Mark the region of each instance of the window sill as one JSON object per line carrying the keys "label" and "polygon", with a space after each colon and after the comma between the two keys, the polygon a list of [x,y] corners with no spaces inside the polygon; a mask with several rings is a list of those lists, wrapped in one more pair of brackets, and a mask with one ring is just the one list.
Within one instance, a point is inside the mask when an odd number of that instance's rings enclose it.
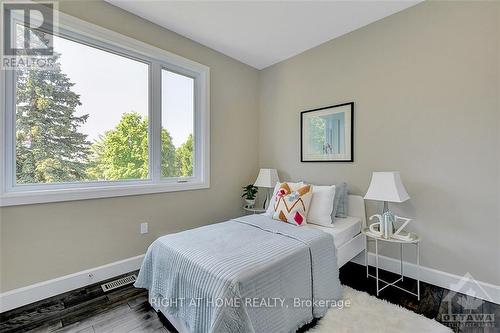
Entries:
{"label": "window sill", "polygon": [[172,183],[148,183],[115,185],[95,187],[88,187],[57,189],[50,189],[23,191],[4,192],[0,198],[0,207],[21,205],[45,203],[71,201],[93,199],[116,197],[139,195],[161,193],[173,192],[191,190],[205,189],[210,187],[208,181],[190,181],[192,182]]}

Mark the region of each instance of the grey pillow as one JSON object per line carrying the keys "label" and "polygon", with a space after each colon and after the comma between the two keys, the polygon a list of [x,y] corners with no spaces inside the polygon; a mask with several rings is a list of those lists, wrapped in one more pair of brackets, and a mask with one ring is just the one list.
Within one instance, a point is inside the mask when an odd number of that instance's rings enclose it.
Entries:
{"label": "grey pillow", "polygon": [[332,224],[335,220],[335,217],[339,217],[343,218],[347,217],[348,209],[348,198],[347,183],[344,182],[337,185],[336,186],[334,201],[334,205],[332,213]]}

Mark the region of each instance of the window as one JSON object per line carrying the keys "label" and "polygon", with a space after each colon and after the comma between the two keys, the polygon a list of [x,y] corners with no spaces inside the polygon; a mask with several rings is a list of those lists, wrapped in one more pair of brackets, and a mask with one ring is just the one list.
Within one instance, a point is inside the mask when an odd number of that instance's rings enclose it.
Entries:
{"label": "window", "polygon": [[149,179],[148,100],[149,64],[60,37],[53,37],[56,67],[54,70],[22,68],[16,72],[16,111],[15,116],[16,150],[16,184],[33,184],[135,179]]}
{"label": "window", "polygon": [[[52,56],[55,66],[50,70],[27,67],[2,71],[2,79],[5,83],[5,103],[2,107],[2,147],[2,184],[1,205],[9,205],[174,191],[209,187],[209,112],[208,93],[209,71],[207,67],[120,35],[91,25],[59,13],[59,33],[53,36],[54,55]],[[20,25],[16,29],[22,37],[24,27]]]}
{"label": "window", "polygon": [[194,112],[194,79],[162,68],[162,177],[192,177],[194,164],[194,148],[193,144],[194,122],[193,116]]}

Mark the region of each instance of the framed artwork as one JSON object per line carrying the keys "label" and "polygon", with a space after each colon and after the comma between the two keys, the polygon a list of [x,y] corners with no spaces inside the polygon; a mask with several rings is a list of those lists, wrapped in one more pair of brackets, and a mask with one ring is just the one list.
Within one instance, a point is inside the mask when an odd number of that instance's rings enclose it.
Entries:
{"label": "framed artwork", "polygon": [[354,153],[353,149],[354,129],[354,103],[350,102],[301,112],[301,162],[353,162]]}

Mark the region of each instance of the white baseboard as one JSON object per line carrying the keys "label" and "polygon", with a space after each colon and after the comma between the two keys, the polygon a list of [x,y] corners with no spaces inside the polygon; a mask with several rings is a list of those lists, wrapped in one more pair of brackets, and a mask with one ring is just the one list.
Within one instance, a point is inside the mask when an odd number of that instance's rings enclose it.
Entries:
{"label": "white baseboard", "polygon": [[144,255],[134,257],[97,267],[35,284],[5,292],[0,294],[0,313],[60,294],[89,285],[103,281],[119,275],[124,274],[139,269],[143,259]]}
{"label": "white baseboard", "polygon": [[[441,271],[431,268],[420,266],[420,280],[427,283],[482,299],[493,303],[500,304],[500,286],[480,281],[474,280],[472,276],[468,274],[461,276]],[[400,260],[379,255],[379,268],[395,273],[400,273]],[[404,275],[416,279],[417,275],[417,267],[414,263],[406,262],[403,263]],[[363,265],[364,265],[364,254],[360,254],[351,261]],[[375,266],[375,254],[369,251],[368,262],[370,266]]]}

